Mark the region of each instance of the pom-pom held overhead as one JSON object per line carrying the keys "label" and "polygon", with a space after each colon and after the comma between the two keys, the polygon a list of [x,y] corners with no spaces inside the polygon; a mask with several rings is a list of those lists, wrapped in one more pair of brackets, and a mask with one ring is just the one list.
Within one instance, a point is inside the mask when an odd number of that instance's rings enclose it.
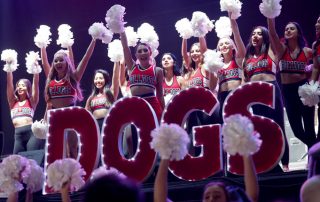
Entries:
{"label": "pom-pom held overhead", "polygon": [[135,32],[133,27],[129,26],[125,28],[125,32],[127,37],[128,45],[128,46],[135,47],[139,39],[138,40],[138,36],[136,32]]}
{"label": "pom-pom held overhead", "polygon": [[193,31],[193,36],[196,37],[203,37],[214,28],[214,24],[213,23],[208,17],[205,13],[199,11],[195,11],[192,16],[191,23]]}
{"label": "pom-pom held overhead", "polygon": [[95,22],[97,23],[94,23],[90,26],[88,31],[91,36],[95,39],[99,39],[103,41],[102,42],[106,44],[110,43],[113,37],[113,33],[104,26],[103,23],[99,22],[101,23]]}
{"label": "pom-pom held overhead", "polygon": [[39,121],[35,120],[31,127],[33,134],[39,139],[46,139],[47,135],[48,127],[44,120],[43,119]]}
{"label": "pom-pom held overhead", "polygon": [[3,69],[6,72],[12,72],[16,70],[19,65],[18,63],[17,65],[17,52],[15,50],[11,49],[5,49],[7,50],[3,50],[1,54],[1,60],[6,62]]}
{"label": "pom-pom held overhead", "polygon": [[311,107],[317,105],[319,102],[320,89],[319,88],[319,83],[318,81],[316,82],[311,81],[308,85],[308,83],[303,85],[298,88],[298,93],[303,104],[308,106]]}
{"label": "pom-pom held overhead", "polygon": [[19,155],[11,155],[3,159],[2,163],[0,165],[0,190],[8,194],[9,194],[20,191],[23,189],[22,179],[27,178],[30,174],[31,171],[28,159]]}
{"label": "pom-pom held overhead", "polygon": [[239,155],[246,156],[252,155],[259,150],[262,142],[259,138],[260,134],[254,131],[254,127],[250,119],[246,117],[239,114],[228,116],[225,120],[222,131],[223,137],[223,144],[225,151],[234,156],[237,152]]}
{"label": "pom-pom held overhead", "polygon": [[112,62],[120,62],[124,57],[122,45],[120,40],[118,39],[116,39],[114,40],[108,44],[108,56]]}
{"label": "pom-pom held overhead", "polygon": [[34,38],[35,45],[39,48],[44,48],[48,46],[51,42],[51,40],[50,35],[51,37],[50,27],[46,25],[40,25],[39,29],[37,29],[37,34]]}
{"label": "pom-pom held overhead", "polygon": [[148,23],[143,23],[137,30],[138,37],[140,38],[140,42],[148,44],[151,48],[152,52],[152,57],[154,58],[157,56],[158,52],[157,48],[159,47],[159,39],[158,35],[155,30],[153,26]]}
{"label": "pom-pom held overhead", "polygon": [[125,14],[125,7],[117,4],[115,5],[114,5],[107,11],[105,19],[107,26],[113,33],[123,33],[124,31],[124,25],[127,23],[123,21],[123,18]]}
{"label": "pom-pom held overhead", "polygon": [[191,23],[188,18],[184,18],[176,22],[175,27],[181,38],[182,37],[184,39],[188,39],[192,37],[193,35],[193,29]]}
{"label": "pom-pom held overhead", "polygon": [[236,19],[240,17],[241,16],[241,12],[242,4],[239,0],[220,0],[220,7],[221,11],[226,11],[231,13],[231,19]]}
{"label": "pom-pom held overhead", "polygon": [[270,18],[274,18],[280,15],[282,6],[280,5],[280,1],[282,0],[262,0],[262,2],[259,6],[260,11],[265,17]]}
{"label": "pom-pom held overhead", "polygon": [[206,70],[212,73],[216,73],[219,70],[224,66],[223,59],[220,52],[216,52],[218,51],[208,49],[204,54],[204,63],[203,65]]}
{"label": "pom-pom held overhead", "polygon": [[152,140],[150,144],[151,148],[158,152],[161,158],[161,159],[180,160],[181,160],[187,155],[188,151],[188,145],[190,141],[189,137],[186,131],[178,125],[176,124],[170,124],[163,123],[161,126],[155,129],[151,132]]}
{"label": "pom-pom held overhead", "polygon": [[61,24],[58,28],[58,32],[59,38],[57,40],[57,44],[60,45],[60,43],[62,48],[67,48],[73,45],[74,41],[73,36],[73,34],[70,29],[71,29],[71,26],[67,24]]}
{"label": "pom-pom held overhead", "polygon": [[63,187],[61,186],[68,181],[71,181],[70,186],[70,190],[72,191],[76,191],[81,187],[84,185],[84,181],[82,177],[86,174],[84,170],[81,166],[79,162],[74,159],[68,158],[66,158],[61,160],[57,160],[48,166],[47,173],[47,180],[48,186],[53,188],[55,192],[56,191],[61,191],[59,190]]}
{"label": "pom-pom held overhead", "polygon": [[230,37],[232,35],[232,31],[230,19],[227,17],[223,16],[219,18],[220,19],[215,22],[215,30],[217,34],[218,37],[221,38],[226,37]]}
{"label": "pom-pom held overhead", "polygon": [[30,52],[26,54],[26,59],[25,57],[26,63],[27,72],[30,74],[39,74],[42,70],[41,66],[39,65],[38,61],[42,60],[41,59],[39,55],[39,52],[30,51]]}

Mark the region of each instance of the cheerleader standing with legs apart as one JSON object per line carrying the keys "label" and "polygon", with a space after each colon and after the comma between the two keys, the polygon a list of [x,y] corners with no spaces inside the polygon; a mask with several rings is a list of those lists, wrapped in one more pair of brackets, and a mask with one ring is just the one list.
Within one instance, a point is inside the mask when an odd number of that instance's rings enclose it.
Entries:
{"label": "cheerleader standing with legs apart", "polygon": [[283,44],[276,33],[275,24],[275,19],[267,18],[268,24],[270,32],[271,44],[274,48],[276,54],[276,58],[279,63],[283,97],[286,110],[289,122],[295,136],[310,148],[316,143],[316,137],[314,125],[314,107],[305,106],[300,99],[298,92],[298,88],[307,82],[309,82],[305,70],[308,63],[312,58],[312,50],[306,46],[302,30],[299,24],[295,22],[290,22],[286,25],[284,35],[285,40]]}
{"label": "cheerleader standing with legs apart", "polygon": [[[33,134],[31,127],[33,120],[34,110],[35,112],[39,99],[39,72],[33,73],[33,80],[32,84],[28,79],[19,79],[14,88],[13,81],[13,69],[10,70],[6,68],[6,66],[8,67],[16,65],[17,66],[16,62],[12,61],[8,61],[4,69],[7,73],[7,98],[9,106],[11,110],[11,116],[13,125],[15,129],[13,154],[16,154],[20,152],[27,151],[43,149],[44,145],[44,140],[37,139]],[[2,55],[6,55],[5,52],[11,50],[5,50]],[[37,61],[36,63],[37,67],[38,65]]]}
{"label": "cheerleader standing with legs apart", "polygon": [[159,122],[160,121],[164,105],[163,90],[162,86],[163,78],[163,74],[162,69],[151,64],[151,48],[145,43],[138,43],[135,49],[135,55],[138,61],[136,64],[132,58],[131,52],[129,48],[125,32],[120,33],[121,38],[121,42],[123,47],[125,62],[129,71],[129,78],[131,94],[145,99],[153,108],[156,114]]}

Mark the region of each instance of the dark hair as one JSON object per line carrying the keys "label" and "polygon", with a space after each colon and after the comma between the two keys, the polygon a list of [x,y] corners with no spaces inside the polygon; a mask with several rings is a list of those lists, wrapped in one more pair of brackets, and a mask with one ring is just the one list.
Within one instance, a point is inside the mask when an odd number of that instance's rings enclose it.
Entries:
{"label": "dark hair", "polygon": [[205,193],[205,192],[209,187],[213,186],[217,186],[221,188],[222,188],[223,192],[224,192],[226,199],[226,201],[229,201],[229,196],[227,190],[227,186],[224,182],[218,181],[213,181],[215,182],[210,182],[207,184],[205,186],[203,190],[203,197]]}
{"label": "dark hair", "polygon": [[[195,63],[192,59],[191,57],[191,59],[190,63],[191,61],[190,66],[194,69],[196,69],[197,68]],[[193,43],[190,48],[190,53],[192,48],[194,46],[198,46],[200,49],[200,43],[198,42],[194,43]]]}
{"label": "dark hair", "polygon": [[142,45],[147,46],[150,52],[151,55],[152,52],[151,47],[146,43],[142,42],[138,42],[136,46],[135,47],[134,51],[135,51],[136,54],[137,52],[137,50],[140,45]]}
{"label": "dark hair", "polygon": [[215,181],[207,184],[204,188],[203,195],[207,189],[212,186],[217,186],[221,188],[224,192],[226,199],[226,201],[231,202],[249,202],[251,201],[248,197],[244,190],[241,187],[233,185],[227,182],[219,181]]}
{"label": "dark hair", "polygon": [[257,29],[261,29],[263,41],[260,50],[260,54],[267,54],[269,49],[270,44],[269,33],[268,29],[266,27],[262,26],[255,26],[251,32],[251,34],[248,43],[246,47],[246,53],[245,58],[244,62],[245,61],[249,58],[253,57],[253,56],[255,53],[255,49],[253,45],[252,46],[252,41],[251,37],[254,30]]}
{"label": "dark hair", "polygon": [[138,183],[128,178],[122,178],[114,174],[108,174],[97,178],[91,181],[85,186],[84,191],[85,191],[84,196],[84,202],[100,201],[121,202],[144,202],[144,196]]}
{"label": "dark hair", "polygon": [[99,94],[99,90],[94,84],[94,79],[97,73],[101,73],[102,74],[105,81],[105,84],[103,88],[103,93],[105,93],[109,102],[112,104],[115,100],[115,99],[110,89],[110,76],[108,72],[102,69],[97,69],[94,73],[93,77],[92,90],[91,94],[89,98],[90,100],[94,96],[98,94]]}
{"label": "dark hair", "polygon": [[[169,52],[166,53],[164,53],[161,58],[161,59],[166,55],[170,55],[170,56],[173,60],[174,61],[173,68],[173,73],[175,76],[179,76],[181,75],[180,72],[180,68],[177,63],[177,59],[175,55]],[[164,72],[165,74],[165,71]]]}
{"label": "dark hair", "polygon": [[[298,45],[300,49],[301,47],[301,49],[305,47],[306,45],[307,44],[305,39],[303,33],[301,26],[296,22],[288,22],[286,26],[289,24],[293,24],[297,29],[298,33]],[[289,40],[285,39],[285,45],[288,45],[288,41]]]}
{"label": "dark hair", "polygon": [[23,79],[19,79],[16,83],[16,88],[14,92],[15,98],[17,100],[19,100],[19,95],[17,91],[18,84],[21,80],[26,86],[27,90],[27,98],[31,98],[30,97],[32,94],[32,86],[31,82],[27,79],[21,78]]}

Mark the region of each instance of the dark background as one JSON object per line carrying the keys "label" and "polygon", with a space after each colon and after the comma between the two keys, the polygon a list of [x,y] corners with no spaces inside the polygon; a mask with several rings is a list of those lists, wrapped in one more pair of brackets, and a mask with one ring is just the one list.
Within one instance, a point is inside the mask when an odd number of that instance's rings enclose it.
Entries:
{"label": "dark background", "polygon": [[[14,80],[24,77],[32,80],[32,75],[27,74],[25,67],[25,54],[31,50],[40,51],[34,44],[33,39],[36,34],[36,29],[42,24],[50,26],[52,34],[52,43],[47,47],[49,62],[51,62],[53,55],[60,47],[56,45],[57,33],[58,26],[65,23],[70,25],[74,34],[75,42],[73,48],[76,63],[80,61],[85,52],[92,37],[88,33],[88,29],[93,22],[104,22],[106,12],[113,4],[120,4],[126,7],[126,11],[125,20],[128,26],[133,26],[136,30],[143,22],[147,22],[154,26],[159,36],[159,55],[156,59],[159,66],[162,53],[167,52],[173,52],[181,62],[180,52],[181,40],[174,26],[177,21],[185,17],[191,19],[193,11],[203,11],[212,19],[217,20],[220,15],[227,15],[227,12],[221,13],[219,0],[137,0],[139,1],[129,0],[110,1],[104,0],[56,0],[52,1],[44,0],[0,0],[0,51],[10,48],[15,49],[18,53],[18,58],[19,68],[14,74]],[[314,25],[319,15],[319,0],[282,0],[282,12],[276,22],[279,35],[283,36],[284,27],[288,21],[296,21],[302,25],[308,43],[311,44],[315,37]],[[0,131],[4,131],[4,138],[5,142],[4,147],[3,154],[8,154],[12,152],[13,146],[13,129],[6,97],[6,73],[0,70],[0,111]],[[257,7],[261,1],[257,0],[243,0],[242,12],[242,16],[237,20],[239,25],[241,34],[245,43],[248,41],[249,35],[253,27],[257,25],[266,25],[266,20]],[[86,99],[91,91],[91,83],[94,70],[98,68],[103,68],[107,70],[111,73],[113,65],[107,56],[107,46],[98,41],[95,49],[81,83]],[[45,103],[43,93],[45,82],[45,78],[44,73],[41,73],[40,88],[40,101],[34,118],[38,120],[42,118],[45,110]],[[207,35],[208,47],[212,49],[216,47],[217,40],[216,33],[213,31]],[[191,38],[189,45],[197,39]],[[85,100],[78,105],[84,106]],[[4,63],[1,60],[1,69]],[[118,39],[118,34],[113,37]]]}

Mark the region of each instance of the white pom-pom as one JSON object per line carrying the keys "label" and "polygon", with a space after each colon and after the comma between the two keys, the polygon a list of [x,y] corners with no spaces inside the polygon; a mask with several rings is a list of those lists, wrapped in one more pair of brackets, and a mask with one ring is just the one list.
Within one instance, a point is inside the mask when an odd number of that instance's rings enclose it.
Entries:
{"label": "white pom-pom", "polygon": [[125,28],[125,32],[127,37],[128,45],[128,46],[135,47],[139,39],[138,38],[138,34],[135,32],[133,27],[129,26]]}
{"label": "white pom-pom", "polygon": [[26,177],[23,180],[23,181],[26,185],[26,189],[31,191],[31,193],[37,192],[37,191],[41,190],[44,182],[44,178],[43,168],[38,165],[36,161],[32,159],[28,159],[30,167],[30,174]]}
{"label": "white pom-pom", "polygon": [[42,70],[41,66],[39,65],[38,61],[42,60],[41,59],[39,55],[39,52],[30,51],[30,52],[26,54],[26,59],[25,57],[26,63],[27,72],[30,74],[39,74]]}
{"label": "white pom-pom", "polygon": [[122,45],[120,40],[118,39],[116,39],[114,40],[108,44],[108,56],[112,62],[120,62],[124,57]]}
{"label": "white pom-pom", "polygon": [[148,23],[143,23],[137,30],[138,37],[140,38],[140,42],[148,44],[150,46],[152,53],[152,57],[154,58],[158,53],[157,49],[159,46],[159,39],[158,35],[154,29],[154,27]]}
{"label": "white pom-pom", "polygon": [[59,39],[58,37],[57,42],[58,46],[60,43],[62,48],[67,48],[73,45],[74,41],[73,36],[73,34],[70,29],[71,29],[70,25],[66,24],[62,24],[58,27],[58,31]]}
{"label": "white pom-pom", "polygon": [[47,135],[48,127],[44,120],[43,119],[39,121],[35,120],[31,127],[32,131],[36,138],[37,137],[39,139],[46,139]]}
{"label": "white pom-pom", "polygon": [[270,18],[274,18],[280,15],[282,6],[280,5],[280,1],[282,0],[262,0],[262,4],[261,2],[259,6],[260,11],[265,17]]}
{"label": "white pom-pom", "polygon": [[196,37],[203,37],[214,28],[214,24],[213,23],[208,17],[205,13],[198,11],[194,12],[193,11],[192,20],[191,18],[191,23],[193,31],[193,36]]}
{"label": "white pom-pom", "polygon": [[124,25],[127,23],[123,21],[123,19],[125,12],[125,7],[117,4],[113,6],[107,11],[105,19],[107,26],[113,33],[123,33],[124,31]]}
{"label": "white pom-pom", "polygon": [[107,44],[112,41],[113,33],[104,26],[103,23],[95,23],[90,26],[88,31],[89,33],[93,38],[102,40],[102,42]]}
{"label": "white pom-pom", "polygon": [[48,186],[53,188],[55,190],[53,191],[58,191],[62,188],[63,184],[70,180],[71,180],[70,186],[70,190],[73,191],[77,191],[80,187],[84,185],[84,181],[82,177],[85,173],[79,162],[74,159],[68,158],[66,158],[61,160],[57,160],[48,166],[47,173],[47,180]]}
{"label": "white pom-pom", "polygon": [[241,15],[241,11],[242,3],[238,0],[220,0],[220,7],[221,11],[226,11],[231,13],[231,19],[236,19],[240,17]]}
{"label": "white pom-pom", "polygon": [[188,39],[192,37],[194,35],[193,30],[191,23],[188,18],[184,18],[176,22],[175,27],[177,31],[183,39]]}
{"label": "white pom-pom", "polygon": [[220,19],[215,22],[215,30],[217,34],[218,37],[221,38],[226,37],[230,37],[232,35],[232,31],[230,19],[227,17],[223,16],[219,18]]}
{"label": "white pom-pom", "polygon": [[230,116],[226,118],[222,129],[223,137],[223,144],[225,151],[229,153],[230,155],[234,155],[238,153],[243,156],[248,156],[253,154],[257,152],[260,148],[262,142],[259,138],[260,134],[254,131],[254,127],[250,119],[246,117],[239,114],[235,114]]}
{"label": "white pom-pom", "polygon": [[51,40],[50,35],[51,37],[50,27],[46,25],[40,25],[39,29],[37,29],[37,34],[34,38],[35,45],[40,48],[44,48],[48,46],[51,42]]}
{"label": "white pom-pom", "polygon": [[152,148],[157,152],[158,152],[161,158],[161,159],[180,160],[181,160],[187,155],[188,151],[188,145],[190,141],[189,137],[186,131],[178,125],[176,124],[170,124],[163,123],[161,126],[155,129],[151,132],[152,140],[150,144],[151,148]]}
{"label": "white pom-pom", "polygon": [[223,59],[220,52],[216,52],[218,51],[208,49],[204,54],[204,62],[203,67],[208,71],[212,73],[216,73],[219,70],[224,66]]}
{"label": "white pom-pom", "polygon": [[299,87],[298,89],[298,93],[303,104],[308,106],[311,107],[317,105],[319,102],[319,98],[320,92],[319,87],[319,83],[318,81],[316,82],[311,81],[310,84],[305,84]]}
{"label": "white pom-pom", "polygon": [[103,167],[105,166],[100,166],[100,167],[94,170],[91,175],[90,179],[93,180],[94,180],[102,176],[106,175],[110,175],[110,174],[119,176],[119,177],[123,179],[127,177],[121,172],[115,168],[111,167],[109,168]]}
{"label": "white pom-pom", "polygon": [[23,157],[19,155],[11,155],[3,159],[2,163],[0,165],[0,190],[8,194],[15,192],[21,191],[23,189],[22,180],[23,179],[30,175],[31,169],[30,171],[30,166],[27,158]]}
{"label": "white pom-pom", "polygon": [[16,70],[19,65],[18,63],[17,65],[17,52],[15,50],[9,49],[5,49],[7,50],[3,50],[1,54],[1,60],[6,62],[3,69],[6,72],[12,72]]}

